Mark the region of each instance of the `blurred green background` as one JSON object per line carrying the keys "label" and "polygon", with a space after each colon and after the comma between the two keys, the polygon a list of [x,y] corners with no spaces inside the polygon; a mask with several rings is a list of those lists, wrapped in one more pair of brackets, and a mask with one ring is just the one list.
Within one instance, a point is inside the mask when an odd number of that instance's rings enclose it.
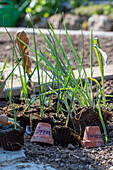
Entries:
{"label": "blurred green background", "polygon": [[102,14],[109,15],[113,16],[113,9],[112,7],[113,1],[107,1],[109,0],[103,1],[98,1],[92,0],[94,1],[84,0],[0,0],[0,26],[16,26],[20,24],[18,23],[20,18],[25,20],[26,24],[29,26],[30,21],[33,20],[33,22],[35,22],[35,18],[39,18],[44,17],[46,18],[57,13],[61,13],[64,12],[64,13],[68,12],[73,14],[82,16],[83,15],[90,16],[93,14]]}

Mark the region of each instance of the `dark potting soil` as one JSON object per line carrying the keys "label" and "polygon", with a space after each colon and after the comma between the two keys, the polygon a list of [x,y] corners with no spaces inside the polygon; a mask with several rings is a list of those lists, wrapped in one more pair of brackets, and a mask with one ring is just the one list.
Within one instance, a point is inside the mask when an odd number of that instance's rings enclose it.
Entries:
{"label": "dark potting soil", "polygon": [[[41,118],[40,113],[39,100],[37,100],[37,105],[36,103],[32,105],[31,105],[30,109],[23,113],[25,108],[26,108],[26,104],[22,102],[22,104],[19,104],[15,103],[15,107],[17,112],[17,120],[20,124],[20,125],[24,127],[24,129],[25,129],[27,125],[31,125],[33,132],[39,122],[43,122],[50,123],[53,129],[56,126],[65,126],[67,118],[67,114],[59,114],[59,117],[57,117],[54,109],[52,109],[54,105],[52,105],[52,107],[48,109],[45,106],[44,110],[44,114]],[[103,129],[102,126],[97,109],[89,108],[85,107],[87,108],[79,108],[76,112],[76,117],[72,111],[72,113],[69,120],[68,126],[76,132],[81,138],[81,139],[83,138],[83,134],[86,126],[99,126],[102,133],[103,133]],[[111,110],[109,110],[103,111],[103,109],[102,109],[102,113],[103,119],[106,125],[108,132],[108,134],[111,130],[109,128],[109,123],[110,121],[111,123],[113,114]],[[13,118],[14,116],[14,112],[12,108],[10,108],[10,105],[8,105],[0,109],[1,113],[1,114],[5,114],[9,117]],[[61,139],[63,135],[63,131],[62,128],[61,127],[60,131],[62,130]],[[56,133],[60,129],[55,129]],[[55,96],[54,99],[55,101]],[[57,100],[57,97],[56,98]],[[66,129],[65,130],[66,132]]]}
{"label": "dark potting soil", "polygon": [[[78,106],[76,118],[73,113],[72,116],[70,120],[69,119],[69,124],[70,128],[65,129],[66,117],[66,112],[64,115],[60,114],[59,113],[59,118],[56,117],[56,113],[54,107],[56,108],[57,107],[53,105],[48,111],[46,107],[44,108],[45,112],[43,117],[40,117],[39,112],[40,114],[40,107],[38,99],[36,104],[31,105],[31,106],[29,110],[28,109],[24,115],[23,112],[26,107],[26,105],[23,101],[18,103],[18,100],[14,98],[15,106],[17,113],[17,119],[21,126],[25,127],[31,123],[33,130],[35,130],[37,123],[43,121],[41,122],[46,122],[52,124],[54,143],[55,141],[55,145],[51,146],[47,146],[47,145],[42,146],[38,143],[39,144],[28,142],[25,138],[24,144],[24,148],[27,159],[35,162],[38,163],[50,164],[53,167],[59,170],[62,169],[91,169],[89,168],[96,169],[104,169],[102,168],[109,169],[112,165],[112,156],[113,132],[113,110],[108,108],[106,112],[102,112],[105,123],[107,129],[108,137],[108,143],[106,146],[97,148],[82,148],[80,145],[80,140],[81,140],[83,136],[83,132],[85,127],[91,125],[95,125],[100,127],[103,138],[104,140],[104,136],[102,127],[97,110],[92,110],[92,108],[85,108],[81,109],[76,102],[76,106]],[[2,102],[1,100],[0,114],[5,114],[9,117],[14,117],[14,113],[12,107],[11,109],[8,101],[7,105],[3,107]],[[57,101],[57,97],[54,96],[52,102],[53,102]],[[110,94],[112,94],[112,90],[110,90]],[[107,81],[104,85],[106,86]],[[111,85],[111,89],[113,89]],[[111,104],[112,106],[112,103],[108,103]]]}
{"label": "dark potting soil", "polygon": [[[80,145],[80,140],[82,139],[82,135],[79,133],[82,128],[84,129],[85,126],[94,125],[96,125],[100,127],[102,134],[103,138],[104,137],[102,128],[101,123],[99,119],[99,114],[98,116],[97,111],[97,109],[95,113],[91,108],[83,108],[82,110],[78,109],[77,112],[77,118],[73,117],[73,119],[70,119],[69,124],[71,128],[67,128],[64,126],[60,126],[60,122],[66,123],[66,117],[65,115],[58,120],[55,115],[57,114],[53,113],[52,112],[52,108],[50,113],[49,114],[45,112],[44,117],[40,117],[39,112],[39,103],[32,105],[30,109],[27,114],[25,112],[25,114],[29,119],[29,123],[24,122],[30,125],[30,119],[29,115],[37,115],[38,120],[35,121],[40,121],[50,123],[52,123],[53,135],[55,145],[51,146],[45,145],[47,144],[34,143],[28,142],[25,137],[24,146],[23,150],[24,149],[27,159],[35,162],[38,163],[50,164],[52,167],[59,170],[64,169],[70,169],[74,170],[81,169],[94,169],[102,170],[103,168],[108,169],[112,166],[112,158],[113,146],[112,148],[113,142],[113,123],[112,119],[113,115],[113,112],[109,111],[103,112],[103,118],[104,118],[107,129],[108,135],[108,143],[106,146],[97,148],[82,148]],[[15,103],[15,104],[17,111],[17,119],[21,122],[19,119],[18,115],[20,115],[23,113],[23,109],[25,109],[26,104],[22,102],[22,106],[20,102],[19,104]],[[8,114],[9,117],[11,112],[11,117],[13,117],[13,112],[8,103],[8,105],[0,109],[2,114]],[[74,130],[79,131],[76,134]],[[74,126],[73,131],[72,129]],[[55,96],[54,99],[55,101]]]}
{"label": "dark potting soil", "polygon": [[[95,125],[100,127],[103,138],[104,139],[103,129],[101,124],[97,110],[92,110],[92,108],[85,108],[81,109],[76,100],[77,114],[75,118],[73,113],[68,125],[71,127],[66,131],[64,126],[66,122],[66,113],[63,115],[59,113],[60,120],[56,116],[56,112],[57,97],[54,96],[51,104],[55,104],[47,110],[46,106],[44,109],[45,110],[44,117],[40,117],[39,113],[40,109],[39,101],[31,106],[29,110],[28,109],[24,115],[23,112],[26,107],[25,101],[18,100],[18,98],[14,98],[15,107],[17,112],[17,119],[20,124],[25,129],[26,125],[32,124],[33,131],[35,130],[37,123],[41,121],[44,122],[50,123],[52,126],[55,145],[51,146],[46,145],[42,146],[39,144],[27,142],[25,138],[24,144],[24,148],[27,159],[39,163],[49,164],[53,167],[59,170],[62,169],[92,169],[96,169],[100,170],[104,169],[108,169],[112,166],[113,138],[113,109],[108,107],[106,112],[102,112],[105,123],[107,129],[108,137],[108,143],[106,146],[97,148],[82,148],[80,145],[80,141],[83,137],[83,132],[86,126]],[[13,118],[14,114],[12,107],[11,109],[8,100],[6,104],[2,99],[0,103],[0,114],[5,114]],[[105,81],[105,94],[113,94],[113,80]],[[109,98],[107,98],[109,104],[113,107],[113,101]],[[95,88],[96,88],[94,84],[93,89],[95,93]],[[74,130],[74,134],[73,131],[69,131],[70,128]],[[96,94],[94,93],[94,97]]]}
{"label": "dark potting soil", "polygon": [[40,144],[34,143],[28,143],[26,142],[25,148],[24,148],[27,159],[28,159],[38,164],[41,163],[45,164],[44,165],[48,164],[57,170],[82,170],[86,169],[91,170],[89,169],[96,170],[101,170],[105,169],[108,170],[111,166],[112,168],[113,162],[112,164],[113,141],[104,146],[105,147],[91,148],[83,148],[77,145],[76,146],[70,145],[67,146],[69,147],[64,147],[53,145],[55,146],[46,146],[48,145],[41,146]]}

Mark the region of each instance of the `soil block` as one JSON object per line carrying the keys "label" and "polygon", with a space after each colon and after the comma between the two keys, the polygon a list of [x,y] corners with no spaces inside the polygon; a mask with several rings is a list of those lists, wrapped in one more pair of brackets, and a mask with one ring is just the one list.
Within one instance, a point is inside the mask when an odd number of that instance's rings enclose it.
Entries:
{"label": "soil block", "polygon": [[31,114],[30,117],[30,122],[32,129],[32,131],[35,131],[35,129],[38,123],[41,122],[49,123],[49,117],[46,116],[46,115],[42,117],[38,114]]}
{"label": "soil block", "polygon": [[56,145],[60,145],[64,147],[67,147],[70,143],[74,145],[78,145],[79,144],[80,146],[80,140],[81,142],[79,135],[73,132],[71,128],[63,126],[54,126],[53,129],[53,134],[54,142]]}
{"label": "soil block", "polygon": [[14,129],[14,125],[8,125],[0,129],[0,137],[1,145],[4,149],[5,150],[13,151],[20,150],[22,146],[24,143],[24,132],[23,128],[18,127],[17,129]]}
{"label": "soil block", "polygon": [[56,113],[54,113],[50,112],[52,113],[47,114],[49,113],[46,113],[41,117],[38,112],[38,114],[36,113],[32,113],[30,116],[30,122],[32,129],[32,131],[34,131],[38,123],[43,122],[51,124],[51,128],[52,127],[56,125],[63,125],[61,126],[65,125],[66,121],[66,117],[62,114],[59,114],[58,118],[57,116],[56,118]]}
{"label": "soil block", "polygon": [[[96,109],[94,110],[93,108],[89,107],[88,108],[84,108],[79,112],[77,113],[76,118],[73,119],[73,122],[74,128],[76,131],[81,137],[82,139],[83,137],[85,128],[88,126],[99,126],[101,131],[101,133],[103,133],[103,129],[101,121],[99,116],[98,109]],[[112,113],[107,111],[101,110],[103,119],[107,129],[107,121],[111,119],[112,117]]]}

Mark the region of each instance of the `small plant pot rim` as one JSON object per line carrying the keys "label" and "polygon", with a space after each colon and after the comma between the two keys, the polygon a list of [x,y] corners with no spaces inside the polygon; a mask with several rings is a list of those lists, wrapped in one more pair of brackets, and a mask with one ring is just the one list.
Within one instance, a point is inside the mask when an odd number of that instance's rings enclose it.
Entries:
{"label": "small plant pot rim", "polygon": [[81,141],[82,148],[83,147],[91,147],[89,148],[97,147],[104,146],[104,141],[102,140],[85,140]]}

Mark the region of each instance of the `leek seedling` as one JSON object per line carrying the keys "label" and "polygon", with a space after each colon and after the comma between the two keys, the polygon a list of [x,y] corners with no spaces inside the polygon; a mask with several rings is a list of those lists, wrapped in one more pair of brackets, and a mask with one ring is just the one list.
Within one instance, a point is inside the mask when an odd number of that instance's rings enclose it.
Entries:
{"label": "leek seedling", "polygon": [[[91,74],[90,72],[90,77],[93,77],[93,31],[91,29],[91,38],[90,51],[90,70]],[[91,99],[93,102],[93,97],[92,84],[92,79],[91,82],[91,87],[90,85],[91,89],[90,87],[91,91]]]}
{"label": "leek seedling", "polygon": [[[96,38],[94,40],[94,47],[97,57],[100,70],[101,75],[102,87],[102,93],[101,91],[102,95],[102,101],[105,109],[105,101],[104,86],[104,66],[103,57],[105,60],[105,65],[107,62],[107,57],[106,53],[101,50],[99,40],[100,39]],[[100,56],[99,54],[100,51]]]}
{"label": "leek seedling", "polygon": [[[11,79],[11,88],[9,93],[10,107],[11,109],[12,103],[12,92],[13,84],[13,80],[14,76],[12,72]],[[12,69],[14,69],[14,42],[13,44],[13,48],[12,61]]]}
{"label": "leek seedling", "polygon": [[94,81],[95,81],[98,86],[97,92],[98,94],[98,102],[97,100],[98,108],[99,116],[103,127],[105,138],[105,143],[107,143],[107,132],[104,121],[102,116],[101,109],[101,103],[100,105],[101,101],[100,103],[101,99],[100,100],[101,92],[101,87],[99,83],[96,79],[92,78],[89,78]]}

